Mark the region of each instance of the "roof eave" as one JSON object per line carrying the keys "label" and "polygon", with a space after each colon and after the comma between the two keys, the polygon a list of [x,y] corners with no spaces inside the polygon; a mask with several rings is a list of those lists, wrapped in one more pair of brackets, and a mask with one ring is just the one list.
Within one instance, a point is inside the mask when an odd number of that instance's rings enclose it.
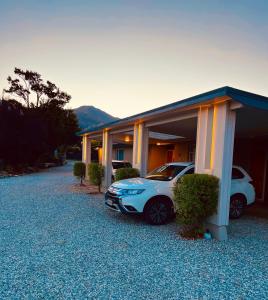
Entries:
{"label": "roof eave", "polygon": [[98,126],[88,129],[83,130],[77,134],[79,135],[83,135],[91,133],[97,133],[103,129],[121,125],[138,120],[142,118],[146,118],[156,113],[160,114],[173,110],[181,108],[189,107],[218,98],[223,96],[227,96],[236,101],[246,106],[254,107],[255,108],[268,110],[268,99],[267,97],[251,93],[240,90],[227,86],[204,93],[200,94],[157,108],[141,113],[128,117]]}

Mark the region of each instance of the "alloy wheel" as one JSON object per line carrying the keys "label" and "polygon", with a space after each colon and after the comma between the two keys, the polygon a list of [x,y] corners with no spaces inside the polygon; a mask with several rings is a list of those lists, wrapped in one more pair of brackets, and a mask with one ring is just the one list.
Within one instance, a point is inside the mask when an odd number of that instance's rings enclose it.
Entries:
{"label": "alloy wheel", "polygon": [[164,203],[160,202],[156,202],[150,207],[149,214],[150,218],[154,224],[162,224],[167,221],[168,215],[168,209],[166,205]]}
{"label": "alloy wheel", "polygon": [[243,199],[239,198],[233,198],[232,200],[231,198],[230,209],[230,217],[234,219],[240,218],[243,213],[244,209],[244,204]]}

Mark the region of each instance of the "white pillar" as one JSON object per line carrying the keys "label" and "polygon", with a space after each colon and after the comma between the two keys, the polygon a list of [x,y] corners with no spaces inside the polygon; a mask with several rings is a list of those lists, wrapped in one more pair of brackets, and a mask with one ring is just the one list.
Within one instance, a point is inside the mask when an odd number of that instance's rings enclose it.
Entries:
{"label": "white pillar", "polygon": [[197,137],[196,145],[195,168],[195,173],[210,173],[210,159],[212,138],[213,116],[214,110],[212,106],[205,106],[200,108],[198,114]]}
{"label": "white pillar", "polygon": [[219,200],[218,203],[217,213],[208,219],[208,226],[216,238],[220,240],[227,240],[227,227],[229,223],[229,209],[230,201],[231,175],[233,156],[234,137],[236,116],[235,111],[232,111],[229,106],[229,102],[222,102],[210,107],[201,107],[198,116],[197,140],[196,155],[196,173],[207,173],[217,176],[220,180]]}
{"label": "white pillar", "polygon": [[91,162],[91,141],[88,136],[84,135],[83,134],[82,149],[82,160],[86,165],[86,179],[88,179],[88,164],[92,163]]}
{"label": "white pillar", "polygon": [[140,171],[140,175],[144,177],[147,173],[148,157],[148,155],[149,131],[148,130],[144,123],[134,124],[133,146],[133,167],[139,169]]}
{"label": "white pillar", "polygon": [[138,160],[137,157],[138,141],[138,130],[139,126],[138,124],[134,124],[133,133],[133,152],[132,165],[134,168],[138,168],[139,167],[137,161]]}
{"label": "white pillar", "polygon": [[102,153],[102,164],[104,168],[104,180],[103,185],[104,189],[106,189],[111,185],[112,171],[112,136],[109,132],[108,130],[104,130],[103,133]]}

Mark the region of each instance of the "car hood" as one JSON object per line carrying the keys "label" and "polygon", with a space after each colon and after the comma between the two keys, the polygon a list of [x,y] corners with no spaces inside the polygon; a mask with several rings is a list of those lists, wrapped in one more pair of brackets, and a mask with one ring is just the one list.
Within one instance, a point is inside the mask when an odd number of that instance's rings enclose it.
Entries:
{"label": "car hood", "polygon": [[164,183],[166,186],[167,182],[163,182],[159,181],[151,180],[143,178],[130,178],[132,179],[127,179],[119,181],[114,182],[112,185],[113,187],[123,189],[140,189],[149,187],[154,186],[160,184],[162,185]]}

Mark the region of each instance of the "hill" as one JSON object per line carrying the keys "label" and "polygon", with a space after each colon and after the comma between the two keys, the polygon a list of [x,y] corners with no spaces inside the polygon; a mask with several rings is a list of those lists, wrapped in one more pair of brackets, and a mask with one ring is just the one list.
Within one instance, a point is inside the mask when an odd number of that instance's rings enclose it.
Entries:
{"label": "hill", "polygon": [[82,106],[75,109],[74,110],[78,119],[80,128],[84,129],[98,125],[100,125],[114,121],[120,119],[115,117],[114,117],[107,113],[93,106]]}

